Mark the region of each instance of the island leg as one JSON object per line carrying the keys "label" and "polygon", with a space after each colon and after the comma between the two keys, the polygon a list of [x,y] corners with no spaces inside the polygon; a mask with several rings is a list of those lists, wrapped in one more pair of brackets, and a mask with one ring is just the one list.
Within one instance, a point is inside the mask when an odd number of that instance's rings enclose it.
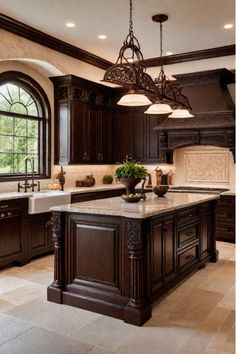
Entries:
{"label": "island leg", "polygon": [[129,266],[130,276],[130,300],[128,304],[124,309],[124,321],[128,323],[141,326],[143,324],[151,317],[151,304],[147,302],[145,291],[145,278],[146,270],[144,259],[145,252],[145,248],[144,235],[142,231],[142,222],[132,222],[134,221],[125,223],[125,230],[128,249],[129,255],[129,260],[130,268]]}
{"label": "island leg", "polygon": [[52,217],[50,221],[52,233],[52,237],[54,244],[54,252],[55,250],[54,259],[54,280],[52,284],[48,288],[47,294],[48,296],[48,301],[50,301],[58,303],[62,303],[62,298],[63,276],[64,272],[63,253],[64,228],[63,226],[64,214],[59,212],[54,212]]}

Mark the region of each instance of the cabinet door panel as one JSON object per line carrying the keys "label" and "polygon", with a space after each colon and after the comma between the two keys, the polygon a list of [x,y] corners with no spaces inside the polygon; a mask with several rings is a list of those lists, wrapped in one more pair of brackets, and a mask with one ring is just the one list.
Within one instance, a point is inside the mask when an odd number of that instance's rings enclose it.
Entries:
{"label": "cabinet door panel", "polygon": [[164,274],[165,280],[166,282],[170,276],[172,278],[175,274],[175,225],[174,220],[169,220],[165,222],[164,227],[164,237],[165,241],[164,246],[165,251],[164,253],[165,261]]}
{"label": "cabinet door panel", "polygon": [[[83,157],[84,149],[83,143],[84,127],[84,122],[83,118],[84,112],[84,106],[82,103],[74,101],[71,105],[71,117],[70,130],[68,133],[68,138],[67,143],[69,147],[70,145],[70,160],[69,162],[73,163],[81,161]],[[63,131],[61,133],[63,136]]]}
{"label": "cabinet door panel", "polygon": [[120,110],[115,113],[114,132],[113,130],[114,136],[114,143],[113,147],[114,151],[114,162],[119,162],[125,159],[126,155],[133,154],[133,122],[132,111],[127,109],[128,110]]}
{"label": "cabinet door panel", "polygon": [[142,113],[133,111],[133,155],[136,160],[141,161],[141,162],[146,160],[146,144],[147,140],[146,131],[146,117],[142,111]]}
{"label": "cabinet door panel", "polygon": [[84,106],[83,127],[83,134],[82,138],[83,144],[83,160],[88,162],[91,161],[91,162],[96,160],[97,140],[97,133],[96,135],[97,127],[97,109],[96,107],[91,105],[86,105],[88,106]]}
{"label": "cabinet door panel", "polygon": [[112,114],[111,110],[107,109],[99,109],[98,111],[97,122],[97,137],[96,158],[97,162],[111,162],[112,158],[112,145],[111,147],[112,139]]}
{"label": "cabinet door panel", "polygon": [[18,254],[22,252],[22,248],[21,227],[22,229],[21,221],[21,217],[20,212],[14,212],[14,215],[11,217],[4,217],[0,219],[0,227],[1,231],[0,244],[0,258]]}

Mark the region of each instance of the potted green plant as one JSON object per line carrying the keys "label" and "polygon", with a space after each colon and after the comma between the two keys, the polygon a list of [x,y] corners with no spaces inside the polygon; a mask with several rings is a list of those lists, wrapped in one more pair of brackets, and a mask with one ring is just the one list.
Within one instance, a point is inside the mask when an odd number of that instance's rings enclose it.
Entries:
{"label": "potted green plant", "polygon": [[115,178],[123,184],[125,185],[126,189],[126,195],[135,194],[135,186],[143,179],[145,180],[148,173],[147,169],[136,161],[134,159],[126,157],[126,158],[122,163],[115,171]]}

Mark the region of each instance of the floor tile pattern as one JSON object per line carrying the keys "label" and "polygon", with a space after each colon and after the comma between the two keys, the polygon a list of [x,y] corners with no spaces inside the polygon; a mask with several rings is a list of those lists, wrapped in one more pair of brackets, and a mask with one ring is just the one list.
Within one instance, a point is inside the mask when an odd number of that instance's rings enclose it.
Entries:
{"label": "floor tile pattern", "polygon": [[220,253],[220,260],[216,263],[210,263],[204,268],[190,277],[155,303],[153,307],[153,317],[142,327],[138,327],[127,324],[120,320],[68,306],[51,303],[46,301],[46,288],[52,282],[53,272],[53,256],[47,256],[35,260],[23,267],[12,267],[0,272],[0,354],[126,354],[235,354],[235,310],[234,306],[235,294],[235,245],[218,241],[217,246]]}

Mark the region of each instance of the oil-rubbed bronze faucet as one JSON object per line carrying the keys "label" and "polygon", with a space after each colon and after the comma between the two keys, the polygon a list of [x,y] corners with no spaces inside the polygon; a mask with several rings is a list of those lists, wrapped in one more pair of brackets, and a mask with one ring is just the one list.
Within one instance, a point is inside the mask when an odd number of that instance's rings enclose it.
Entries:
{"label": "oil-rubbed bronze faucet", "polygon": [[[34,183],[34,173],[35,175],[34,168],[34,158],[29,156],[27,156],[24,158],[25,164],[25,180],[22,186],[19,181],[18,184],[18,191],[19,193],[21,189],[24,189],[24,192],[28,192],[26,191],[31,188],[32,192],[34,192],[34,187],[38,186],[38,191],[40,191],[40,182]],[[32,171],[31,177],[32,181],[33,182],[29,183],[28,178],[28,162],[30,162]]]}
{"label": "oil-rubbed bronze faucet", "polygon": [[64,171],[63,170],[63,166],[61,166],[61,169],[60,174],[59,172],[56,178],[59,179],[59,183],[61,187],[61,190],[64,191],[65,177],[66,176],[64,176],[66,172]]}

